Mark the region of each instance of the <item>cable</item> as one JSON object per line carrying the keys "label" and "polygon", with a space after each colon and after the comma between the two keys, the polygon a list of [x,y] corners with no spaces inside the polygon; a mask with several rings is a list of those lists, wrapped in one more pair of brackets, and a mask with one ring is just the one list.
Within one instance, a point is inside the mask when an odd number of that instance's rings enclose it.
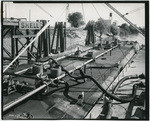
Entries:
{"label": "cable", "polygon": [[101,19],[101,17],[99,13],[93,3],[91,3],[94,8]]}
{"label": "cable", "polygon": [[128,15],[132,13],[136,12],[144,8],[145,7],[141,7],[137,8],[128,12],[123,15],[123,16]]}
{"label": "cable", "polygon": [[57,22],[60,18],[64,13],[66,9],[65,8],[57,19]]}
{"label": "cable", "polygon": [[42,10],[51,17],[53,18],[53,16],[42,7],[36,3],[33,3]]}
{"label": "cable", "polygon": [[86,23],[85,16],[84,8],[83,3],[81,3],[82,7],[83,15],[85,23]]}
{"label": "cable", "polygon": [[66,17],[65,21],[67,22],[67,19],[69,11],[69,2],[66,7]]}

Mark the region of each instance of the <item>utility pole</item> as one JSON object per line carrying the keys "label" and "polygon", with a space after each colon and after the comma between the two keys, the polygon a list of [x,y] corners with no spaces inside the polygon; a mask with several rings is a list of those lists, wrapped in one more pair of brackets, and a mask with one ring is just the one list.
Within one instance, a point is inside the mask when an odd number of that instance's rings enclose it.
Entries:
{"label": "utility pole", "polygon": [[31,21],[31,9],[29,9],[29,21]]}
{"label": "utility pole", "polygon": [[67,19],[69,12],[69,2],[66,7],[66,21],[67,23]]}
{"label": "utility pole", "polygon": [[5,18],[7,18],[7,3],[5,3]]}

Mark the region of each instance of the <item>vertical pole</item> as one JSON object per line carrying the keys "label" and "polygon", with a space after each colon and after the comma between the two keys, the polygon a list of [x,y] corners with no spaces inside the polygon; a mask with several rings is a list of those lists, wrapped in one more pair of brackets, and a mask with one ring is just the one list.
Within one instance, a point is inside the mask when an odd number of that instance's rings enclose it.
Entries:
{"label": "vertical pole", "polygon": [[95,44],[95,40],[94,29],[94,25],[92,23],[92,30],[93,42],[94,46]]}
{"label": "vertical pole", "polygon": [[[18,54],[18,39],[17,37],[15,41],[16,43],[16,57]],[[15,30],[15,36],[17,32],[16,33],[17,29],[16,27]]]}
{"label": "vertical pole", "polygon": [[[44,46],[44,36],[45,38],[44,33],[45,35],[44,31],[41,35],[41,49],[42,47],[41,51],[41,55],[43,58]],[[42,29],[44,26],[44,22],[45,21],[41,20],[42,24]]]}
{"label": "vertical pole", "polygon": [[64,50],[66,50],[66,22],[64,22]]}
{"label": "vertical pole", "polygon": [[83,67],[84,70],[85,75],[86,73],[86,65],[84,65],[84,69]]}
{"label": "vertical pole", "polygon": [[[49,55],[51,52],[51,44],[50,31],[50,26],[48,26],[47,33],[48,45],[49,51]],[[49,22],[49,21],[48,20],[48,22]]]}
{"label": "vertical pole", "polygon": [[[33,52],[33,47],[35,42],[33,42],[33,44],[31,46],[31,52]],[[34,34],[38,33],[37,32],[37,30],[34,30]]]}
{"label": "vertical pole", "polygon": [[7,3],[5,3],[5,18],[7,18]]}
{"label": "vertical pole", "polygon": [[110,50],[110,57],[111,55],[111,51],[113,50]]}
{"label": "vertical pole", "polygon": [[87,45],[91,44],[90,43],[90,24],[88,28],[88,32]]}
{"label": "vertical pole", "polygon": [[[41,56],[41,34],[38,39],[37,52],[37,58],[38,60]],[[37,22],[40,22],[38,19]],[[41,27],[42,29],[42,26]]]}
{"label": "vertical pole", "polygon": [[15,33],[15,27],[12,27],[11,30],[11,56],[13,60],[15,56],[15,38],[14,40],[13,36]]}
{"label": "vertical pole", "polygon": [[[44,48],[43,45],[44,47],[43,43],[44,45],[43,41],[44,37],[44,33],[42,33],[40,37],[40,45],[41,43],[40,48],[40,57],[43,57],[43,50]],[[42,29],[44,25],[44,24],[43,20],[40,20],[40,21],[42,24]]]}
{"label": "vertical pole", "polygon": [[[47,32],[47,28],[43,33],[43,38],[42,42],[43,40],[43,45],[44,57],[47,57],[48,55],[48,45]],[[46,24],[46,20],[43,20],[44,27]]]}
{"label": "vertical pole", "polygon": [[51,51],[52,50],[54,42],[56,31],[58,24],[57,26],[57,21],[55,24],[53,35],[51,47]]}
{"label": "vertical pole", "polygon": [[[30,62],[31,58],[31,56],[29,52],[30,50],[30,48],[26,49],[28,50],[27,54],[28,62]],[[30,42],[29,37],[27,37],[27,46]],[[26,33],[26,35],[29,35],[29,30],[27,28]]]}
{"label": "vertical pole", "polygon": [[29,9],[29,21],[31,21],[31,9]]}
{"label": "vertical pole", "polygon": [[64,50],[64,46],[63,33],[63,23],[61,21],[60,26],[60,52],[63,52]]}
{"label": "vertical pole", "polygon": [[57,31],[57,35],[56,48],[56,54],[58,52],[59,42],[60,29],[60,23],[59,21]]}

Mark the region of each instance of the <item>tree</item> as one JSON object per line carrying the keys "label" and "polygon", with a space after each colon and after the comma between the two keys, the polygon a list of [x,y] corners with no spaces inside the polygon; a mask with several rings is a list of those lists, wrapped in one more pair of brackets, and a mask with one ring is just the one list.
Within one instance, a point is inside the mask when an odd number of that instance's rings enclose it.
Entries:
{"label": "tree", "polygon": [[129,26],[125,23],[123,23],[120,27],[125,33],[125,35],[127,35],[131,33]]}
{"label": "tree", "polygon": [[92,20],[88,22],[85,27],[84,30],[87,30],[90,24],[91,26],[91,24],[95,25],[95,21]]}
{"label": "tree", "polygon": [[119,31],[117,26],[113,25],[110,26],[110,31],[113,35],[113,36],[117,35]]}
{"label": "tree", "polygon": [[145,33],[145,27],[141,28],[140,26],[139,28],[144,35]]}
{"label": "tree", "polygon": [[71,13],[68,15],[68,19],[67,19],[70,24],[71,22],[71,26],[74,27],[78,28],[80,26],[85,24],[83,20],[83,15],[79,12],[74,12],[76,13]]}
{"label": "tree", "polygon": [[134,27],[130,25],[129,27],[131,35],[132,34],[138,34],[138,30],[134,28]]}
{"label": "tree", "polygon": [[100,33],[100,37],[103,36],[101,35],[107,31],[109,31],[109,27],[106,23],[102,18],[99,18],[95,23],[95,30]]}

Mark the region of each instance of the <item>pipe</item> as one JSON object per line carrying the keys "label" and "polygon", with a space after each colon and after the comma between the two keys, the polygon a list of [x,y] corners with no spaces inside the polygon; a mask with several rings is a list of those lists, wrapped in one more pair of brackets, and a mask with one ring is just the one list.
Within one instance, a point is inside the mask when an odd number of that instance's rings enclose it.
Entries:
{"label": "pipe", "polygon": [[[53,80],[58,80],[66,76],[66,74],[64,74],[60,75],[60,76],[50,80],[50,81],[46,83],[48,84],[43,84],[43,85],[28,93],[22,96],[14,101],[11,102],[3,106],[3,112],[4,112],[13,107],[19,103],[23,101],[36,93],[47,87],[47,85],[51,84],[51,82],[55,81]],[[101,56],[108,52],[117,47],[118,46],[116,46],[112,48],[96,56],[96,57],[85,62],[79,66],[78,66],[75,68],[69,71],[66,70],[67,74],[70,75],[70,73],[74,72],[75,70],[79,69],[85,65],[91,62]],[[49,61],[50,59],[54,61],[54,64],[55,62],[58,66],[58,64],[54,59],[50,58],[49,57]],[[83,79],[82,75],[81,78],[82,79]],[[87,76],[86,78],[88,78]]]}
{"label": "pipe", "polygon": [[[139,78],[144,79],[145,78],[144,74],[139,74],[141,75],[130,75],[123,78],[117,83],[112,92],[112,94],[115,94],[122,83],[130,79],[135,79]],[[105,119],[111,119],[112,115],[112,111],[111,106],[112,108],[112,103],[113,99],[111,98],[108,103],[107,106],[108,106],[107,109],[105,116]],[[135,98],[137,89],[136,86],[141,86],[139,84],[135,84],[133,85],[132,96],[133,94],[132,98],[134,99]]]}

